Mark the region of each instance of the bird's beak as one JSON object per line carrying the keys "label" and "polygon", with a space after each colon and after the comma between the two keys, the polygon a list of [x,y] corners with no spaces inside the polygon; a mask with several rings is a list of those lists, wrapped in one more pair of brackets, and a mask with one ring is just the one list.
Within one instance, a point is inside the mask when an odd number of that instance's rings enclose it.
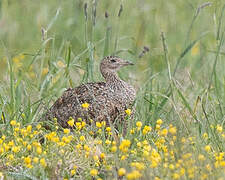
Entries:
{"label": "bird's beak", "polygon": [[131,62],[129,61],[125,61],[121,64],[125,66],[128,65],[135,65]]}

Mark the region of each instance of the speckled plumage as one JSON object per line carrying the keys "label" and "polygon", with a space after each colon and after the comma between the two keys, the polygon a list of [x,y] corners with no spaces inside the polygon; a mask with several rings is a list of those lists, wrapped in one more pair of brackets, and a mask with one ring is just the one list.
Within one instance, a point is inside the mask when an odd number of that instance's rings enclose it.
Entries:
{"label": "speckled plumage", "polygon": [[[122,67],[127,65],[131,65],[133,64],[120,58],[115,56],[107,56],[101,61],[100,68],[102,74],[105,79],[105,82],[90,83],[84,84],[78,87],[74,88],[70,88],[64,92],[62,96],[56,101],[46,114],[45,119],[51,120],[55,117],[58,121],[58,122],[63,128],[68,127],[67,121],[71,117],[75,119],[81,118],[90,124],[90,119],[97,121],[106,121],[109,125],[109,119],[113,125],[116,119],[120,121],[124,121],[125,111],[127,108],[131,108],[135,98],[135,89],[130,85],[124,81],[119,78],[116,72]],[[89,105],[88,109],[82,108],[82,103],[88,103]]]}

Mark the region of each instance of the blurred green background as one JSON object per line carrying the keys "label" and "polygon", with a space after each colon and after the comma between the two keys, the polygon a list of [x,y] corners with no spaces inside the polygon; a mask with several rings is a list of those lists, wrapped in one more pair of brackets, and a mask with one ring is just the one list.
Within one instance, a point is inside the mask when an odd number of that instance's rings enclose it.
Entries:
{"label": "blurred green background", "polygon": [[[10,99],[10,104],[16,108],[9,107],[8,111],[16,112],[15,108],[20,109],[20,103],[28,106],[27,97],[30,97],[29,101],[34,102],[47,97],[46,104],[61,95],[65,88],[78,86],[82,82],[102,80],[98,67],[101,59],[106,55],[116,54],[135,63],[135,66],[121,70],[120,75],[124,79],[134,85],[141,95],[142,99],[148,99],[155,105],[161,107],[164,100],[160,104],[158,95],[153,95],[152,91],[167,95],[171,78],[176,81],[177,85],[189,102],[189,106],[194,109],[197,97],[210,85],[214,86],[210,81],[215,80],[217,88],[216,99],[225,99],[224,86],[225,72],[223,35],[225,19],[223,15],[224,5],[222,0],[214,0],[210,2],[191,0],[186,1],[180,0],[167,1],[163,0],[123,0],[105,1],[91,0],[87,1],[79,0],[41,0],[37,1],[25,0],[16,1],[12,0],[0,0],[0,70],[1,92]],[[152,112],[151,106],[146,109]],[[158,112],[159,108],[155,108],[154,112]],[[174,72],[177,64],[176,75]],[[212,64],[216,64],[214,70]],[[163,42],[162,33],[165,39]],[[168,77],[171,72],[172,76]]]}

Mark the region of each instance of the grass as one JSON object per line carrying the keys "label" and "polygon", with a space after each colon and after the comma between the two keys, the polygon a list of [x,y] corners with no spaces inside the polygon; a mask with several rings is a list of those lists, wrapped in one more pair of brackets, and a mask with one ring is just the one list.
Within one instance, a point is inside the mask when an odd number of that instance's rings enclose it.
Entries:
{"label": "grass", "polygon": [[[0,2],[0,115],[0,179],[114,179],[224,179],[225,161],[224,157],[225,147],[225,133],[224,129],[225,115],[225,84],[224,39],[225,27],[224,22],[225,4],[221,1],[215,0],[210,3],[202,1],[154,1],[85,1],[46,1],[42,0],[38,2],[25,0],[16,2],[4,0]],[[118,74],[137,89],[137,97],[135,103],[136,111],[134,119],[130,119],[128,134],[124,137],[120,136],[116,138],[112,134],[113,130],[104,126],[104,122],[88,126],[81,120],[75,123],[73,131],[63,130],[54,123],[51,131],[45,130],[38,121],[42,115],[63,92],[66,88],[78,86],[82,83],[103,80],[99,72],[99,62],[105,55],[116,54],[135,63],[134,67],[125,68]],[[45,143],[39,143],[41,137],[45,137]]]}

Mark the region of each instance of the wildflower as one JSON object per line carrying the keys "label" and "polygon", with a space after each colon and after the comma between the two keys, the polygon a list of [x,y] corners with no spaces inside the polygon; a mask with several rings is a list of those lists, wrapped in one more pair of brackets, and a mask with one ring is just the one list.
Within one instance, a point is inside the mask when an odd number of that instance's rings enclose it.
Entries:
{"label": "wildflower", "polygon": [[153,129],[149,126],[145,126],[142,132],[143,134],[144,135],[145,135]]}
{"label": "wildflower", "polygon": [[158,124],[156,124],[156,130],[159,130],[160,129],[160,125]]}
{"label": "wildflower", "polygon": [[106,121],[102,121],[101,124],[104,128],[106,125]]}
{"label": "wildflower", "polygon": [[120,150],[125,153],[126,152],[128,151],[128,147],[129,148],[131,143],[130,140],[128,140],[124,139],[121,143],[119,147]]}
{"label": "wildflower", "polygon": [[69,126],[73,127],[74,125],[74,119],[72,118],[67,122]]}
{"label": "wildflower", "polygon": [[168,130],[167,129],[163,129],[160,134],[163,136],[167,136]]}
{"label": "wildflower", "polygon": [[34,157],[33,160],[34,163],[38,163],[39,159],[40,158]]}
{"label": "wildflower", "polygon": [[100,156],[101,159],[104,159],[105,158],[105,154],[103,153],[101,153]]}
{"label": "wildflower", "polygon": [[57,63],[57,66],[60,68],[64,68],[65,66],[65,65],[60,59]]}
{"label": "wildflower", "polygon": [[116,146],[112,146],[111,150],[112,152],[116,152],[117,151],[117,147]]}
{"label": "wildflower", "polygon": [[198,158],[200,161],[204,161],[205,159],[204,155],[200,154],[199,154]]}
{"label": "wildflower", "polygon": [[126,170],[124,168],[120,168],[118,171],[118,175],[120,176],[124,176],[126,174]]}
{"label": "wildflower", "polygon": [[41,129],[41,124],[38,124],[36,127],[38,130]]}
{"label": "wildflower", "polygon": [[13,127],[14,126],[16,125],[16,121],[15,120],[11,120],[10,123]]}
{"label": "wildflower", "polygon": [[83,121],[81,124],[82,127],[85,127],[86,126],[86,122]]}
{"label": "wildflower", "polygon": [[70,172],[72,176],[75,174],[76,174],[76,170],[74,169],[73,168]]}
{"label": "wildflower", "polygon": [[173,164],[170,164],[169,167],[169,169],[174,170],[175,168]]}
{"label": "wildflower", "polygon": [[3,147],[0,147],[0,155],[4,153],[4,151]]}
{"label": "wildflower", "polygon": [[49,72],[49,69],[47,68],[43,68],[42,73],[43,77],[44,76]]}
{"label": "wildflower", "polygon": [[210,145],[206,145],[205,147],[205,151],[210,152],[211,149]]}
{"label": "wildflower", "polygon": [[160,119],[159,119],[155,122],[159,125],[160,125],[164,122]]}
{"label": "wildflower", "polygon": [[223,130],[223,127],[221,125],[217,125],[216,128],[216,129],[220,134]]}
{"label": "wildflower", "polygon": [[177,130],[175,126],[174,128],[171,124],[170,126],[169,131],[170,134],[175,135]]}
{"label": "wildflower", "polygon": [[125,160],[127,157],[128,156],[122,155],[121,158],[121,160]]}
{"label": "wildflower", "polygon": [[40,159],[40,164],[44,167],[48,166],[47,165],[46,162],[44,158]]}
{"label": "wildflower", "polygon": [[108,132],[112,131],[111,130],[111,127],[107,127],[104,129]]}
{"label": "wildflower", "polygon": [[203,138],[208,139],[208,135],[209,134],[205,133],[203,134]]}
{"label": "wildflower", "polygon": [[64,132],[65,134],[69,134],[70,133],[70,129],[66,128],[65,127]]}
{"label": "wildflower", "polygon": [[98,170],[96,169],[91,169],[90,171],[90,175],[93,176],[97,176],[98,172]]}
{"label": "wildflower", "polygon": [[29,134],[32,130],[32,126],[30,125],[28,125],[26,129]]}
{"label": "wildflower", "polygon": [[110,145],[111,143],[111,141],[107,139],[105,142],[105,144]]}
{"label": "wildflower", "polygon": [[42,148],[41,147],[37,147],[36,152],[39,154],[43,153],[42,152]]}
{"label": "wildflower", "polygon": [[142,122],[141,121],[137,121],[136,124],[136,125],[139,130],[142,126]]}
{"label": "wildflower", "polygon": [[85,102],[85,104],[84,102],[81,106],[85,109],[87,109],[89,106],[89,104]]}
{"label": "wildflower", "polygon": [[99,122],[96,122],[96,127],[101,128],[102,126],[103,125]]}
{"label": "wildflower", "polygon": [[2,178],[3,177],[4,178],[3,174],[4,173],[0,172],[0,177]]}
{"label": "wildflower", "polygon": [[131,109],[126,109],[125,112],[128,116],[131,115]]}
{"label": "wildflower", "polygon": [[135,170],[130,173],[126,175],[128,176],[126,176],[128,180],[137,179],[141,177],[142,176],[140,172],[136,170]]}
{"label": "wildflower", "polygon": [[135,133],[135,129],[134,128],[130,130],[130,134],[134,134]]}
{"label": "wildflower", "polygon": [[32,147],[31,145],[27,145],[28,152],[29,151],[30,151]]}
{"label": "wildflower", "polygon": [[181,176],[177,173],[174,173],[173,175],[173,179],[179,179],[180,177]]}
{"label": "wildflower", "polygon": [[85,136],[80,136],[80,141],[85,141]]}
{"label": "wildflower", "polygon": [[20,147],[18,146],[14,146],[13,145],[12,150],[14,153],[18,153],[20,151]]}
{"label": "wildflower", "polygon": [[31,163],[31,158],[29,156],[24,158],[24,163],[27,165]]}

